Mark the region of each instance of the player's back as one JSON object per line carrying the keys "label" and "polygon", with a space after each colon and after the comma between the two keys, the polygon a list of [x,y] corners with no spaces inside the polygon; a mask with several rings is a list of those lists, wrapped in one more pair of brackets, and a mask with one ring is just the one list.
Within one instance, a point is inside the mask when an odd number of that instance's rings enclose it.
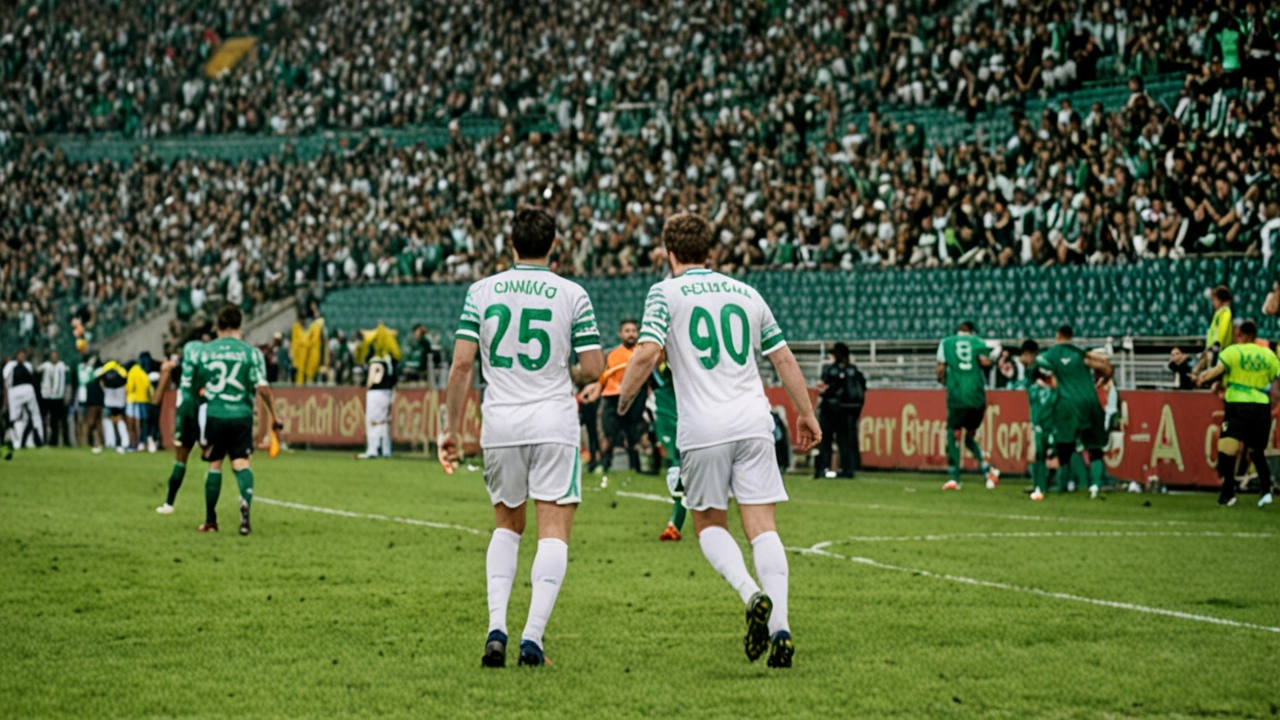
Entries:
{"label": "player's back", "polygon": [[393,360],[389,357],[380,356],[371,359],[367,365],[366,376],[366,387],[370,390],[393,390],[397,381],[396,368]]}
{"label": "player's back", "polygon": [[697,268],[654,285],[649,292],[640,339],[664,344],[671,369],[680,417],[677,444],[682,452],[749,438],[773,439],[773,423],[755,359],[755,352],[768,354],[785,346],[785,341],[768,306],[752,287],[719,273]]}
{"label": "player's back", "polygon": [[989,350],[984,341],[976,335],[963,333],[944,338],[940,344],[937,353],[937,362],[945,364],[945,384],[947,391],[947,407],[968,408],[985,408],[985,377],[979,358],[988,354]]}
{"label": "player's back", "polygon": [[252,416],[256,386],[265,383],[265,360],[259,350],[237,338],[227,337],[217,339],[205,344],[196,351],[192,392],[203,390],[209,416],[224,418],[243,418]]}
{"label": "player's back", "polygon": [[485,385],[481,447],[489,448],[548,443],[577,445],[580,437],[574,386],[569,371],[570,353],[600,348],[599,334],[590,300],[583,288],[542,266],[518,265],[512,269],[474,283],[468,291],[457,336],[478,342]]}
{"label": "player's back", "polygon": [[1087,352],[1074,344],[1064,342],[1052,346],[1038,357],[1037,362],[1055,377],[1059,398],[1068,403],[1098,402],[1092,371],[1085,362]]}

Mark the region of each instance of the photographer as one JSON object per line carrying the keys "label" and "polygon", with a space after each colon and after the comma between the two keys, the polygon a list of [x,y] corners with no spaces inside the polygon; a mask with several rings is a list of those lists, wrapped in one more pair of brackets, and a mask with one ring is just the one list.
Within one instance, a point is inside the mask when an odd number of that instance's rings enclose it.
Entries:
{"label": "photographer", "polygon": [[[838,342],[832,348],[830,354],[831,362],[823,367],[818,388],[820,394],[819,419],[823,434],[815,467],[814,479],[831,478],[853,478],[860,461],[860,450],[857,437],[858,422],[865,402],[866,378],[850,361],[850,350],[844,342]],[[838,472],[831,471],[833,438],[839,450],[840,468]]]}

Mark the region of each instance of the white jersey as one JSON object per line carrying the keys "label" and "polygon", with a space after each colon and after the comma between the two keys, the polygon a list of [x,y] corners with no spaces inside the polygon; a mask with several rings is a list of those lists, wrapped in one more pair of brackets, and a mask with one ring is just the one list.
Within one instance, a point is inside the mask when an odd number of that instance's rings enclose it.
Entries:
{"label": "white jersey", "polygon": [[601,348],[594,311],[585,289],[542,266],[517,264],[513,269],[476,282],[469,288],[456,336],[479,343],[482,372],[487,385],[482,405],[483,419],[480,444],[483,449],[549,443],[578,446],[580,442],[578,411],[569,365],[571,353]]}
{"label": "white jersey", "polygon": [[750,438],[773,439],[774,424],[755,360],[757,351],[767,355],[787,345],[772,313],[756,289],[722,274],[704,269],[694,269],[654,285],[648,294],[639,343],[652,342],[664,347],[672,372],[679,416],[676,445],[683,452]]}

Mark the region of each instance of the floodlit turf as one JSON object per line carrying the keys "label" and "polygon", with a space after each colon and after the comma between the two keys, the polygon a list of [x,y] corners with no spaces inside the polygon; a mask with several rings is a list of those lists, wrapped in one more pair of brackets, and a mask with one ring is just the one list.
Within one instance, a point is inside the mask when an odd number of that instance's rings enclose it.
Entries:
{"label": "floodlit turf", "polygon": [[[571,545],[568,575],[545,640],[552,668],[518,668],[513,641],[506,670],[479,667],[487,620],[484,561],[491,516],[479,471],[448,477],[422,457],[360,463],[338,453],[297,453],[256,461],[255,535],[236,536],[235,483],[229,476],[222,495],[223,533],[202,535],[204,466],[194,461],[174,516],[156,515],[171,461],[165,455],[128,457],[50,450],[24,453],[1,467],[0,716],[153,717],[826,717],[1101,717],[1168,716],[1273,717],[1280,702],[1280,510],[1258,511],[1248,496],[1233,510],[1219,509],[1211,495],[1111,495],[1093,503],[1080,494],[1032,504],[1013,480],[988,493],[974,477],[961,493],[941,493],[937,476],[866,474],[856,481],[787,480],[794,500],[779,512],[784,543],[833,554],[791,554],[791,616],[798,654],[790,672],[749,664],[742,653],[742,608],[736,596],[707,565],[690,530],[681,544],[658,543],[669,506],[628,494],[663,495],[660,479],[613,474],[607,489],[590,475]],[[513,637],[523,625],[534,546],[531,522],[510,615]],[[269,499],[380,517],[328,514],[267,503]],[[464,526],[478,533],[397,522],[395,518]],[[1129,604],[1131,608],[1088,604],[1080,598]],[[1186,613],[1187,617],[1141,612],[1140,608]]]}

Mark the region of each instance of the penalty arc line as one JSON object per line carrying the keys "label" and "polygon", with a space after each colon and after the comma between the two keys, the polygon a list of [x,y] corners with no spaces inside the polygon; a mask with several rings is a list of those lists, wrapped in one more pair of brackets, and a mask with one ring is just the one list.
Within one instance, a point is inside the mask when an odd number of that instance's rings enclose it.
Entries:
{"label": "penalty arc line", "polygon": [[821,549],[830,546],[829,542],[817,544],[809,548],[788,547],[788,551],[804,555],[815,555],[847,561],[871,567],[975,586],[1017,592],[1055,599],[1131,611],[1211,624],[1276,633],[1280,634],[1280,628],[1196,614],[1117,601],[1106,600],[1043,590],[1034,588],[897,566],[862,557],[841,555]]}
{"label": "penalty arc line", "polygon": [[460,525],[420,520],[415,519],[363,513],[313,506],[261,497],[255,497],[254,502],[282,507],[344,517],[395,522],[409,525],[466,532],[475,535],[483,535],[487,533],[478,529]]}

